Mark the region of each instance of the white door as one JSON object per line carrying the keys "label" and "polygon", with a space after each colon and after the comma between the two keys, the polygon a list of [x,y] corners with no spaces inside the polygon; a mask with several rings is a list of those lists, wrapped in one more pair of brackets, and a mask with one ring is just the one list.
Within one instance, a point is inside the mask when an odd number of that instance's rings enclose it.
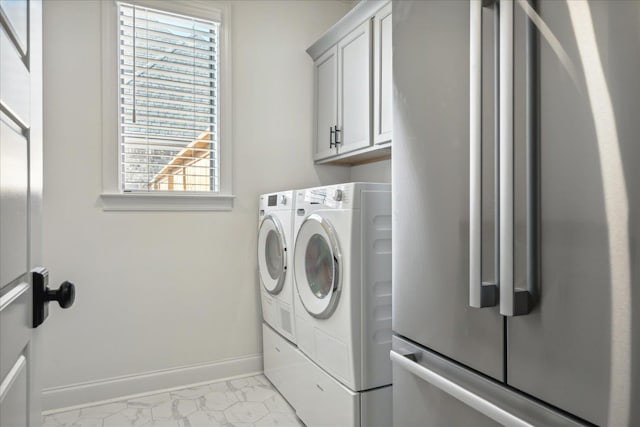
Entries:
{"label": "white door", "polygon": [[317,318],[327,318],[332,314],[338,302],[341,290],[341,277],[342,271],[341,254],[336,234],[331,224],[320,215],[313,214],[305,219],[298,232],[294,253],[294,273],[297,290],[300,300],[308,313]]}
{"label": "white door", "polygon": [[339,72],[338,85],[338,132],[336,136],[338,143],[338,150],[340,154],[367,147],[371,145],[371,63],[371,21],[367,20],[338,43],[338,68]]}
{"label": "white door", "polygon": [[314,160],[321,160],[336,155],[337,151],[335,147],[335,135],[334,130],[338,123],[337,118],[338,70],[337,47],[334,46],[315,61],[314,79],[315,115],[315,141]]}
{"label": "white door", "polygon": [[36,1],[0,0],[0,372],[0,426],[37,426],[41,425],[40,396],[35,359],[37,351],[36,333],[32,326],[32,282],[30,270],[40,262],[40,217],[42,189],[41,42],[41,4]]}
{"label": "white door", "polygon": [[73,303],[75,292],[72,284],[66,283],[57,291],[48,290],[46,269],[36,267],[41,264],[41,218],[43,177],[42,156],[43,152],[42,121],[42,6],[39,0],[0,0],[0,427],[41,426],[40,387],[37,365],[39,329],[35,328],[47,317],[47,301],[57,300],[64,309]]}
{"label": "white door", "polygon": [[380,144],[391,142],[392,136],[392,33],[392,6],[390,2],[376,14],[374,18],[374,106],[373,116],[374,114],[374,144]]}

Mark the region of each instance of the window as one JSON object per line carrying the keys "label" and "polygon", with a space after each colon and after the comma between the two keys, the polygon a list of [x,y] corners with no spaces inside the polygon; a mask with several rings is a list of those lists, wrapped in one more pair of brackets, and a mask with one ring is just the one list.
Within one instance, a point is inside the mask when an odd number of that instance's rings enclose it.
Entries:
{"label": "window", "polygon": [[103,149],[103,205],[106,210],[223,210],[231,208],[232,196],[230,190],[230,130],[230,85],[225,82],[229,75],[230,64],[225,50],[229,43],[225,22],[229,20],[229,8],[213,2],[149,2],[145,0],[130,0],[126,3],[103,1]]}
{"label": "window", "polygon": [[119,67],[121,187],[123,191],[218,191],[217,165],[217,60],[218,24],[127,4],[119,4]]}

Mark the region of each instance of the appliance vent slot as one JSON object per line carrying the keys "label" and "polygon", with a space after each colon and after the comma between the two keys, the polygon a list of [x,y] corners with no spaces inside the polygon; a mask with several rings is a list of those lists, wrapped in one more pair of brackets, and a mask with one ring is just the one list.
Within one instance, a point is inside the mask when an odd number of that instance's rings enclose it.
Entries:
{"label": "appliance vent slot", "polygon": [[292,329],[291,314],[289,311],[281,308],[280,312],[281,316],[281,325],[282,329],[289,333],[292,333]]}

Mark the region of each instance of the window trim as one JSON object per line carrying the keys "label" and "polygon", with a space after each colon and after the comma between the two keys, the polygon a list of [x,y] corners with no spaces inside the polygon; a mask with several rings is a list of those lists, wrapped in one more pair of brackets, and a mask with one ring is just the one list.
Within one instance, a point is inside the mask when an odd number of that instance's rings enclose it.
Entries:
{"label": "window trim", "polygon": [[232,121],[231,72],[230,37],[231,7],[228,2],[220,1],[213,2],[200,0],[164,2],[149,0],[124,0],[127,3],[219,22],[219,76],[218,85],[219,185],[219,192],[123,192],[120,185],[119,142],[119,130],[118,107],[119,103],[118,88],[119,69],[118,58],[118,26],[117,5],[115,0],[102,1],[101,11],[102,15],[102,192],[100,197],[103,209],[107,211],[173,211],[232,210],[234,197],[232,190]]}

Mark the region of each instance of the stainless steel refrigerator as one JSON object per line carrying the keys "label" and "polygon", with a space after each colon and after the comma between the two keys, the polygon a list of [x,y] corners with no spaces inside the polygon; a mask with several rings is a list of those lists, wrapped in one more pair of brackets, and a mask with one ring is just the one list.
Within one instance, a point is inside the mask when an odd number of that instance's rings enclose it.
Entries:
{"label": "stainless steel refrigerator", "polygon": [[393,0],[394,143],[392,165],[393,199],[393,380],[394,426],[577,425],[640,426],[640,1],[540,0],[536,1]]}

